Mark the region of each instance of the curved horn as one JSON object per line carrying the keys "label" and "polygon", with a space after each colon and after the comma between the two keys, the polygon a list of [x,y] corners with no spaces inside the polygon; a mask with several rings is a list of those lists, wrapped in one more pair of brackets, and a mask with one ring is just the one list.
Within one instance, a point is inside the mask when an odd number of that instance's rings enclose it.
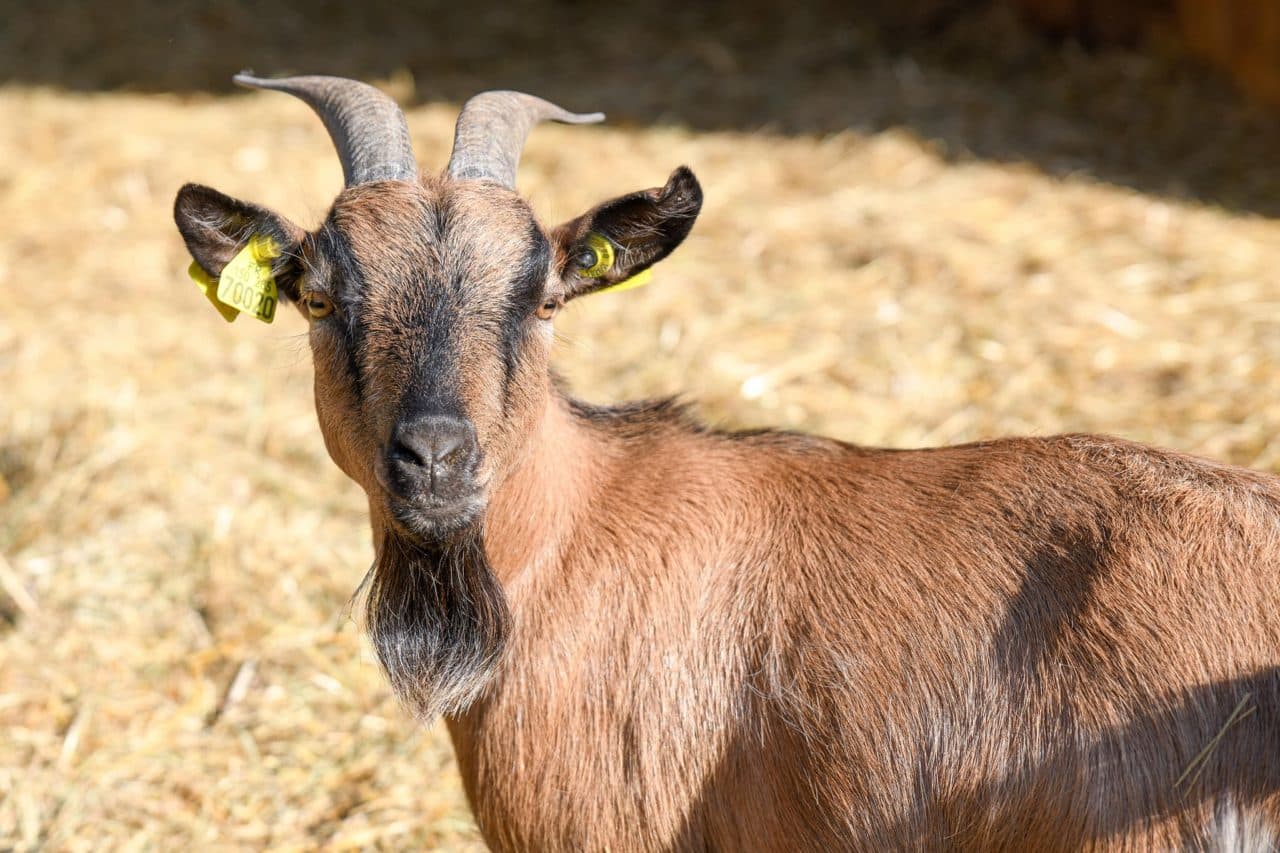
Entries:
{"label": "curved horn", "polygon": [[242,72],[234,76],[234,81],[242,86],[286,92],[306,102],[321,118],[337,150],[342,165],[346,187],[382,180],[414,181],[417,177],[418,167],[412,148],[405,118],[393,100],[372,86],[356,81],[337,77],[313,75],[264,80]]}
{"label": "curved horn", "polygon": [[512,91],[491,91],[477,94],[466,102],[458,118],[448,173],[453,179],[488,179],[514,189],[516,169],[524,143],[532,127],[540,121],[549,120],[572,124],[596,123],[604,120],[604,113],[574,114],[536,96]]}

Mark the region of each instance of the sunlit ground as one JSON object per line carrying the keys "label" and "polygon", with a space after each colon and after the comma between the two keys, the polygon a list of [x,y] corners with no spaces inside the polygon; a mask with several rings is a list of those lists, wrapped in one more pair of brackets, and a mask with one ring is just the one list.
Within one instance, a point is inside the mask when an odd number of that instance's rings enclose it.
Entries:
{"label": "sunlit ground", "polygon": [[[279,95],[78,94],[12,83],[0,88],[0,772],[0,848],[459,847],[478,845],[442,727],[419,730],[391,699],[345,608],[371,557],[362,495],[328,462],[314,418],[303,321],[283,310],[274,325],[222,322],[184,275],[188,260],[169,216],[176,187],[194,179],[314,225],[341,184],[340,169],[319,121],[301,104]],[[877,445],[933,445],[1017,433],[1100,431],[1280,471],[1280,226],[1260,217],[1142,192],[1034,163],[964,157],[908,128],[815,135],[608,125],[536,130],[524,158],[519,184],[548,223],[575,215],[602,198],[663,182],[671,167],[687,162],[705,186],[706,210],[685,247],[658,268],[649,288],[576,302],[561,317],[558,363],[581,395],[596,402],[684,392],[718,425],[780,425]],[[432,169],[446,162],[457,104],[429,103],[408,112],[418,156]],[[1195,133],[1195,93],[1169,99],[1170,128],[1135,128],[1135,133]],[[1044,144],[1082,130],[1032,110],[1021,133]],[[1208,164],[1246,184],[1249,165],[1213,161]],[[569,108],[611,110],[612,103],[574,102]]]}

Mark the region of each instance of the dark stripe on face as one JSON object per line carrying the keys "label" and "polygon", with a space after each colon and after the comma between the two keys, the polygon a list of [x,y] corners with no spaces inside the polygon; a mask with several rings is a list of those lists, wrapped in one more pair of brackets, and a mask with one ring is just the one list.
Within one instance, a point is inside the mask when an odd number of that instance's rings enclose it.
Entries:
{"label": "dark stripe on face", "polygon": [[362,401],[364,378],[359,356],[364,346],[364,328],[354,320],[359,313],[360,300],[365,290],[364,279],[358,262],[345,235],[330,221],[322,227],[316,237],[316,245],[319,252],[329,263],[330,282],[326,282],[331,295],[342,307],[342,323],[337,324],[343,335],[348,369],[353,382],[356,399]]}
{"label": "dark stripe on face", "polygon": [[[396,319],[405,323],[410,342],[412,378],[402,401],[402,414],[419,413],[466,415],[459,398],[460,354],[457,337],[461,332],[460,325],[466,311],[466,274],[455,262],[446,261],[444,268],[433,271],[424,267],[416,267],[404,284],[404,315]],[[427,211],[420,237],[424,256],[434,253],[432,246],[445,244],[452,211],[446,203]]]}
{"label": "dark stripe on face", "polygon": [[510,389],[519,361],[520,351],[523,345],[527,321],[543,297],[552,254],[551,244],[536,223],[531,221],[527,240],[529,248],[514,274],[503,325],[501,345],[505,371],[503,399],[505,410],[509,397]]}
{"label": "dark stripe on face", "polygon": [[548,240],[536,223],[531,222],[527,238],[528,249],[513,278],[511,298],[514,305],[532,311],[542,296],[551,260],[552,249]]}
{"label": "dark stripe on face", "polygon": [[465,280],[459,270],[447,270],[439,281],[433,281],[426,270],[416,270],[406,284],[411,295],[404,320],[409,343],[409,356],[412,367],[412,378],[404,396],[403,409],[405,413],[462,414],[457,385],[460,377],[460,354],[456,340],[465,306],[462,297]]}

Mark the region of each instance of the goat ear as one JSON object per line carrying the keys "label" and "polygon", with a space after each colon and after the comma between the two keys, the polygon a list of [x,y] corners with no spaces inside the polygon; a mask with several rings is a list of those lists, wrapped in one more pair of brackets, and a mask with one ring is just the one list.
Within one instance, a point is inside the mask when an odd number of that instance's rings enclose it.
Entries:
{"label": "goat ear", "polygon": [[[673,172],[664,186],[628,194],[599,205],[587,213],[556,228],[552,235],[561,252],[563,277],[567,285],[566,300],[611,287],[626,281],[669,255],[688,235],[701,208],[703,196],[698,182],[691,170],[682,166]],[[609,242],[613,257],[611,265],[591,271],[592,264],[599,259],[600,237]]]}
{"label": "goat ear", "polygon": [[266,208],[229,197],[209,187],[197,184],[186,184],[177,193],[174,210],[175,222],[193,259],[215,281],[223,269],[254,235],[271,237],[281,249],[281,255],[273,264],[273,273],[280,295],[293,301],[299,300],[298,285],[301,273],[298,255],[305,232],[285,218]]}

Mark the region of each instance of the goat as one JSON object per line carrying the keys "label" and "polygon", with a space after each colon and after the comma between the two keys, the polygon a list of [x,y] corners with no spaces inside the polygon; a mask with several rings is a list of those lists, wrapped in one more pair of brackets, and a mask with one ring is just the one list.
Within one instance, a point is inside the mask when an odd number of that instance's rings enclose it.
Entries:
{"label": "goat", "polygon": [[692,171],[678,167],[663,186],[620,196],[547,230],[513,188],[520,148],[536,121],[595,122],[523,93],[483,92],[463,106],[448,168],[440,175],[420,173],[401,111],[369,85],[333,77],[239,78],[240,83],[299,96],[323,119],[343,162],[345,185],[320,227],[308,233],[275,212],[190,183],[178,192],[174,219],[199,270],[214,280],[254,235],[280,247],[269,267],[282,299],[308,317],[318,418],[329,455],[368,495],[376,558],[363,585],[365,626],[396,695],[422,720],[445,714],[471,807],[487,844],[498,850],[1276,849],[1280,835],[1280,479],[1102,436],[1010,439],[921,451],[870,449],[797,433],[713,431],[669,400],[599,408],[572,399],[548,366],[553,315],[568,301],[623,283],[671,253],[689,234],[703,197]]}

